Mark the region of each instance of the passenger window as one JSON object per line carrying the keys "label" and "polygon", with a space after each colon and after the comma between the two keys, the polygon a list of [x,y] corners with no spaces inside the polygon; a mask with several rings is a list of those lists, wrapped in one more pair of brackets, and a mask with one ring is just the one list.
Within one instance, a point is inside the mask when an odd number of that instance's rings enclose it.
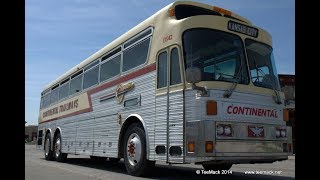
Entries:
{"label": "passenger window", "polygon": [[149,48],[150,38],[148,38],[130,48],[123,51],[123,61],[122,72],[128,71],[129,70],[142,64],[146,62]]}
{"label": "passenger window", "polygon": [[161,52],[163,53],[159,54],[158,58],[158,62],[157,79],[157,88],[159,88],[166,87],[167,85],[167,52]]}
{"label": "passenger window", "polygon": [[101,65],[100,70],[100,82],[101,82],[108,79],[113,77],[119,74],[120,74],[120,69],[121,55],[119,55]]}
{"label": "passenger window", "polygon": [[50,93],[46,94],[43,98],[43,108],[45,108],[49,106],[50,102]]}
{"label": "passenger window", "polygon": [[83,82],[83,89],[85,89],[97,84],[98,84],[98,78],[99,70],[99,66],[97,66],[92,69],[91,69],[84,73]]}
{"label": "passenger window", "polygon": [[40,109],[44,108],[44,101],[43,97],[41,97],[40,108]]}
{"label": "passenger window", "polygon": [[171,50],[170,63],[170,85],[173,85],[181,83],[180,69],[179,60],[178,50],[179,49],[175,48]]}
{"label": "passenger window", "polygon": [[55,103],[54,102],[58,101],[58,92],[59,88],[58,87],[56,88],[51,91],[51,103]]}
{"label": "passenger window", "polygon": [[150,29],[144,32],[139,35],[138,35],[130,40],[124,44],[124,48],[126,48],[138,41],[143,38],[151,34],[152,32],[152,30]]}
{"label": "passenger window", "polygon": [[82,74],[78,76],[73,78],[72,80],[71,78],[70,85],[70,90],[69,94],[71,95],[75,93],[80,92],[82,89],[82,77],[83,75]]}
{"label": "passenger window", "polygon": [[60,86],[59,93],[59,100],[64,98],[68,96],[69,88],[69,83],[70,82],[66,83]]}

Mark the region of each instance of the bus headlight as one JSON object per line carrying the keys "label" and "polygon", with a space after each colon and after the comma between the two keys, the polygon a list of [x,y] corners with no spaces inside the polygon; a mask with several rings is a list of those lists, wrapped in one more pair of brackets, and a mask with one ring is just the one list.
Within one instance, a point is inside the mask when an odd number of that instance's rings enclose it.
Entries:
{"label": "bus headlight", "polygon": [[232,128],[230,124],[220,124],[216,126],[216,132],[218,136],[232,136]]}
{"label": "bus headlight", "polygon": [[276,129],[276,137],[280,137],[280,130],[278,129]]}
{"label": "bus headlight", "polygon": [[282,138],[286,137],[286,127],[276,127],[275,129],[276,137],[278,138]]}
{"label": "bus headlight", "polygon": [[281,131],[281,137],[286,137],[286,131],[287,130],[283,129]]}
{"label": "bus headlight", "polygon": [[217,134],[218,135],[222,135],[224,133],[224,129],[223,126],[219,125],[218,125],[216,130]]}
{"label": "bus headlight", "polygon": [[231,127],[229,126],[225,126],[224,129],[224,134],[228,136],[232,135],[231,134]]}

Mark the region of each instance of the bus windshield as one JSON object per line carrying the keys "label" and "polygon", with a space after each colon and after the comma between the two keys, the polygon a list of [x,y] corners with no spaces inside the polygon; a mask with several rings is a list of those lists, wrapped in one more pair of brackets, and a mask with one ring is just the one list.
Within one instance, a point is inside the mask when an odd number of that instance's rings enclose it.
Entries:
{"label": "bus windshield", "polygon": [[216,81],[235,82],[244,84],[248,84],[248,75],[245,61],[244,50],[242,42],[239,36],[224,32],[216,30],[210,29],[200,28],[198,29],[191,29],[184,32],[183,37],[184,55],[185,59],[186,68],[191,67],[196,67],[200,68],[202,74],[201,81]]}
{"label": "bus windshield", "polygon": [[273,55],[271,47],[267,45],[250,39],[246,39],[245,41],[246,51],[248,56],[248,60],[251,76],[252,81],[255,86],[257,86],[272,89],[280,90],[280,87],[277,72],[275,66]]}

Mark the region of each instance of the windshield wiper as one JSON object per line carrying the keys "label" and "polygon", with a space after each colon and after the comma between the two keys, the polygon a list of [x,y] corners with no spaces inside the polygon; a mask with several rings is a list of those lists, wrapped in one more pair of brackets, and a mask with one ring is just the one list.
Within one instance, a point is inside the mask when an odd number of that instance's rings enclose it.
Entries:
{"label": "windshield wiper", "polygon": [[[242,63],[241,65],[238,72],[236,76],[229,75],[227,76],[231,76],[235,78],[231,87],[224,92],[223,97],[228,98],[231,96],[236,87],[240,81],[239,75],[242,69]],[[223,75],[221,72],[220,75]]]}
{"label": "windshield wiper", "polygon": [[275,97],[275,102],[278,104],[282,104],[280,96],[278,91],[276,90],[274,82],[273,82],[269,76],[265,76],[267,75],[259,68],[256,69],[270,82],[270,83],[272,87],[273,91],[274,91],[276,96]]}
{"label": "windshield wiper", "polygon": [[240,81],[234,81],[231,87],[224,92],[223,97],[228,98],[231,96],[236,87],[239,82]]}

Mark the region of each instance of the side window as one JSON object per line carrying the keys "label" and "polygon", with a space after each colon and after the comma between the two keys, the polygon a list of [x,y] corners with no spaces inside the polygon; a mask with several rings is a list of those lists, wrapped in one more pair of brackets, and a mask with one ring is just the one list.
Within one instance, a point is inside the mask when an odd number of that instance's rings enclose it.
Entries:
{"label": "side window", "polygon": [[41,96],[40,109],[44,108],[44,104],[43,106],[44,102],[44,98],[42,97]]}
{"label": "side window", "polygon": [[58,92],[59,88],[57,87],[51,91],[51,98],[50,102],[53,103],[58,101]]}
{"label": "side window", "polygon": [[113,77],[119,74],[120,74],[120,69],[121,55],[118,55],[110,60],[102,64],[101,63],[100,72],[100,82],[101,82],[108,79]]}
{"label": "side window", "polygon": [[85,72],[83,78],[83,89],[85,89],[97,84],[98,84],[98,78],[99,70],[99,66],[97,66]]}
{"label": "side window", "polygon": [[75,93],[80,92],[82,89],[82,80],[83,74],[79,74],[81,75],[78,75],[74,77],[73,76],[70,82],[70,89],[69,94],[71,95]]}
{"label": "side window", "polygon": [[158,62],[157,79],[157,88],[159,88],[166,87],[167,85],[167,52],[161,52],[163,53],[159,54],[158,58]]}
{"label": "side window", "polygon": [[130,48],[123,51],[123,61],[122,72],[128,71],[129,70],[142,64],[146,61],[148,53],[150,40],[150,37],[146,39]]}
{"label": "side window", "polygon": [[149,29],[148,30],[142,33],[140,33],[140,35],[135,36],[135,37],[128,41],[124,44],[124,48],[126,48],[138,41],[143,38],[146,37],[152,33],[152,31],[153,30]]}
{"label": "side window", "polygon": [[49,106],[50,102],[50,93],[46,94],[43,98],[43,108],[45,108]]}
{"label": "side window", "polygon": [[59,91],[59,100],[64,98],[68,96],[69,88],[69,82],[66,83],[60,86]]}
{"label": "side window", "polygon": [[178,50],[179,49],[175,48],[171,50],[170,61],[170,85],[173,85],[181,83],[180,69],[179,60]]}

